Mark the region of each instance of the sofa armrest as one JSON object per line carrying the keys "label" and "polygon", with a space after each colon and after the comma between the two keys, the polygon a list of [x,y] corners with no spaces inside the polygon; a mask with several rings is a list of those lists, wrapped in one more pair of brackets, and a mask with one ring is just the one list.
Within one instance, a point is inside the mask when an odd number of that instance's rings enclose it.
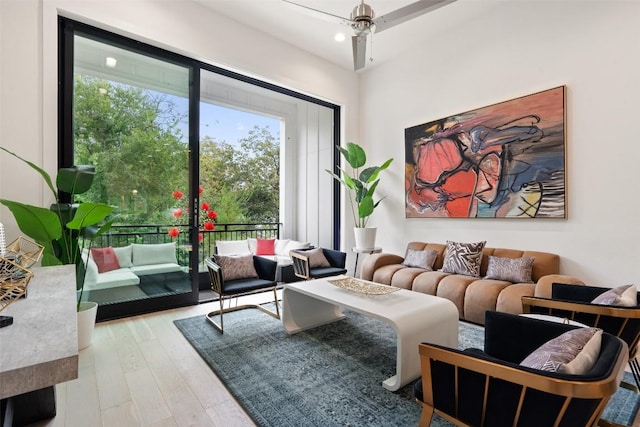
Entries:
{"label": "sofa armrest", "polygon": [[374,272],[379,268],[386,265],[399,264],[403,262],[404,258],[398,255],[386,253],[379,253],[367,256],[362,264],[360,278],[364,280],[369,280],[370,282],[373,278]]}
{"label": "sofa armrest", "polygon": [[535,287],[534,296],[539,297],[547,298],[551,298],[552,285],[554,282],[561,283],[581,285],[585,285],[585,283],[579,279],[571,276],[556,274],[551,274],[540,277]]}

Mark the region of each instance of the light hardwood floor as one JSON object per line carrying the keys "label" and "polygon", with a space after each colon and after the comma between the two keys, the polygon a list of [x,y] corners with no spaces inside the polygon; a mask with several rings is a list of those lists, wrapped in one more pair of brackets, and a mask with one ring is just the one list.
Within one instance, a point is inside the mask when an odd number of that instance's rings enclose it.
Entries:
{"label": "light hardwood floor", "polygon": [[100,323],[96,325],[92,345],[79,353],[79,378],[56,386],[57,400],[57,417],[47,422],[36,423],[31,426],[69,427],[184,426],[255,426],[221,382],[173,324],[173,320],[205,314],[219,306],[216,302]]}

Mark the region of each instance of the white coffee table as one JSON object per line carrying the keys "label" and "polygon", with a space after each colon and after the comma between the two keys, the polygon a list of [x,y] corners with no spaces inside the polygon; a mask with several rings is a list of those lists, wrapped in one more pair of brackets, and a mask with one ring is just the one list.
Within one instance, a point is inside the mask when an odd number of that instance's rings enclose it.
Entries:
{"label": "white coffee table", "polygon": [[396,374],[383,382],[383,387],[394,392],[420,376],[420,360],[418,346],[423,341],[458,348],[458,310],[452,302],[446,299],[402,289],[383,295],[368,295],[344,289],[327,282],[348,276],[333,277],[286,284],[283,289],[282,298],[282,320],[287,333],[292,334],[346,318],[340,307],[342,307],[386,321],[394,327],[397,337],[397,349]]}

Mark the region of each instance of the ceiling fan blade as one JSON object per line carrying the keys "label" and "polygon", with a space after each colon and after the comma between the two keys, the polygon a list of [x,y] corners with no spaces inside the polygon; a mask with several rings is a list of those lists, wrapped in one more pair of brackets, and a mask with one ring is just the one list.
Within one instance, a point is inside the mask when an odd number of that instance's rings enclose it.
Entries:
{"label": "ceiling fan blade", "polygon": [[351,25],[352,21],[350,19],[346,18],[326,12],[312,8],[287,0],[281,0],[288,4],[297,8],[302,12],[308,15],[323,19],[331,22],[336,23],[347,25]]}
{"label": "ceiling fan blade", "polygon": [[366,50],[366,40],[367,42],[366,34],[361,34],[357,36],[352,36],[353,55],[354,61],[354,70],[359,70],[365,66]]}
{"label": "ceiling fan blade", "polygon": [[452,3],[457,0],[420,0],[376,18],[373,21],[376,33],[383,31],[394,26],[412,19],[446,5]]}

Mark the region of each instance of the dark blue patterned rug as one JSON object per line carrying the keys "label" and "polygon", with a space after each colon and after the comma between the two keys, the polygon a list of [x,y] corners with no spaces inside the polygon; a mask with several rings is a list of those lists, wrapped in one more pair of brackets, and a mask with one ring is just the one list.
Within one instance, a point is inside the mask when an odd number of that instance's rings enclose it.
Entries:
{"label": "dark blue patterned rug", "polygon": [[[257,310],[244,310],[224,315],[225,334],[221,335],[201,316],[174,321],[177,327],[259,426],[417,426],[421,409],[413,400],[411,384],[394,393],[383,388],[381,382],[395,373],[395,333],[387,323],[349,311],[344,320],[290,336],[285,332],[281,322]],[[607,407],[604,418],[622,424],[628,424],[639,400],[636,394],[621,388]],[[483,347],[484,328],[460,322],[459,348]],[[451,424],[435,416],[431,426],[443,427]]]}

